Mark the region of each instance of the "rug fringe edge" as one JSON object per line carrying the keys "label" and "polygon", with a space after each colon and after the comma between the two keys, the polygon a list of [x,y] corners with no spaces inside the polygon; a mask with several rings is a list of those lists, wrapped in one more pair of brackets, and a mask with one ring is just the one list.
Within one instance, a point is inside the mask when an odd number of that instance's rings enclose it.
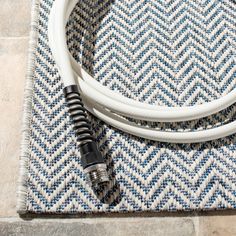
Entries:
{"label": "rug fringe edge", "polygon": [[39,4],[39,0],[33,0],[32,4],[31,13],[31,21],[29,46],[28,55],[28,63],[26,79],[24,91],[23,113],[21,137],[20,153],[19,176],[17,194],[17,212],[20,214],[25,214],[27,211],[27,205],[28,185],[28,181],[29,173],[28,169],[30,154],[29,150],[30,140],[30,134],[31,130],[30,126],[31,122],[32,107],[33,89],[33,83],[35,63],[35,51],[37,43],[38,35]]}

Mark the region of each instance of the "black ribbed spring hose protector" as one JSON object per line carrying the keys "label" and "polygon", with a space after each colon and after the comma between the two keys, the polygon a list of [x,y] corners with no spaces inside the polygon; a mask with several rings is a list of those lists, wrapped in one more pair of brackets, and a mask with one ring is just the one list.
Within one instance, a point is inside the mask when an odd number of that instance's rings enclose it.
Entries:
{"label": "black ribbed spring hose protector", "polygon": [[90,123],[87,117],[86,110],[84,107],[77,85],[72,85],[65,87],[63,90],[68,109],[73,125],[78,143],[80,148],[81,158],[81,162],[84,169],[92,165],[100,164],[104,162],[103,158],[97,147],[96,143],[95,143]]}

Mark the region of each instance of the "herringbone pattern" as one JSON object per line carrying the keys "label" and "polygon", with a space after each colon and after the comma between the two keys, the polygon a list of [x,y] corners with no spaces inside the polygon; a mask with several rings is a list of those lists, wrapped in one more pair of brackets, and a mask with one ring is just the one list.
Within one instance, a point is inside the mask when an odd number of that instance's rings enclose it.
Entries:
{"label": "herringbone pattern", "polygon": [[[200,144],[166,144],[137,138],[114,129],[95,118],[90,116],[98,144],[107,162],[111,178],[108,188],[94,194],[86,184],[84,175],[80,163],[79,152],[64,102],[61,80],[48,46],[47,31],[48,17],[53,0],[40,0],[39,35],[37,43],[32,117],[31,126],[30,153],[27,206],[29,212],[55,212],[72,213],[81,212],[161,210],[179,210],[223,208],[236,208],[236,140],[234,136],[212,142]],[[79,4],[73,13],[68,28],[68,45],[75,58],[100,82],[128,97],[149,103],[172,106],[199,104],[220,97],[236,87],[236,3],[232,0],[199,0],[195,1],[177,0],[79,0]],[[174,124],[146,124],[155,127],[177,129],[202,129],[234,120],[236,108],[232,106],[219,114],[196,121]]]}

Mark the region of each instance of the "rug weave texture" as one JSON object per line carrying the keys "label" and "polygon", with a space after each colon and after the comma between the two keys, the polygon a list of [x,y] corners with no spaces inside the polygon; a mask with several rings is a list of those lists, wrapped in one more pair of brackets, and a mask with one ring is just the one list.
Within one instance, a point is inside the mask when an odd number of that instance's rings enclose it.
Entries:
{"label": "rug weave texture", "polygon": [[[236,208],[236,135],[219,140],[197,144],[172,144],[156,142],[132,136],[111,127],[89,114],[95,136],[99,147],[108,165],[110,180],[108,187],[95,193],[88,187],[80,161],[79,149],[64,100],[62,81],[49,47],[47,34],[48,18],[54,0],[34,0],[33,8],[31,48],[25,100],[24,121],[21,162],[21,175],[18,202],[18,212],[23,213],[27,212],[42,213],[115,212],[138,211],[163,211]],[[181,0],[79,0],[67,26],[68,46],[74,57],[94,78],[111,89],[133,99],[148,103],[169,106],[186,106],[208,102],[227,94],[236,87],[236,2],[232,0],[199,0],[195,1]],[[170,124],[166,123],[159,124],[138,122],[158,129],[197,130],[218,126],[236,119],[236,106],[234,105],[219,113],[196,121]]]}

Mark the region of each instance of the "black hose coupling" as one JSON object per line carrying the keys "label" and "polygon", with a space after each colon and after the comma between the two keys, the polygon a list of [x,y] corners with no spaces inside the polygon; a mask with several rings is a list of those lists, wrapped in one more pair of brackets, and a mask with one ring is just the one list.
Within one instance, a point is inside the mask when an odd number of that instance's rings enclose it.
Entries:
{"label": "black hose coupling", "polygon": [[90,185],[95,188],[95,189],[109,181],[106,164],[105,164],[102,156],[97,147],[96,143],[94,142],[88,142],[80,147],[81,158],[81,162],[84,169],[87,180]]}
{"label": "black hose coupling", "polygon": [[87,117],[86,110],[84,107],[77,85],[72,85],[66,87],[63,89],[68,108],[69,113],[72,120],[78,143],[79,143],[81,158],[81,162],[84,169],[88,184],[96,189],[101,185],[108,183],[109,179],[106,165],[102,156],[96,145],[92,132],[90,123]]}

